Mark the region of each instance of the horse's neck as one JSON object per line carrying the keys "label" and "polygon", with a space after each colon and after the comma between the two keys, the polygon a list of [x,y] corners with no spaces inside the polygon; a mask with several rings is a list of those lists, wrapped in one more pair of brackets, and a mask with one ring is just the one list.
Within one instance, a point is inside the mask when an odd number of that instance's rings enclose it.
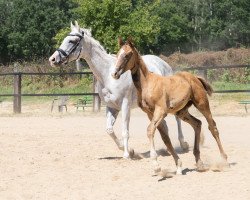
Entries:
{"label": "horse's neck", "polygon": [[98,81],[99,81],[104,85],[109,76],[110,67],[114,64],[115,60],[112,56],[107,53],[104,49],[100,47],[98,43],[91,38],[88,38],[88,51],[85,53],[83,58],[85,59],[88,64],[90,68],[93,72]]}

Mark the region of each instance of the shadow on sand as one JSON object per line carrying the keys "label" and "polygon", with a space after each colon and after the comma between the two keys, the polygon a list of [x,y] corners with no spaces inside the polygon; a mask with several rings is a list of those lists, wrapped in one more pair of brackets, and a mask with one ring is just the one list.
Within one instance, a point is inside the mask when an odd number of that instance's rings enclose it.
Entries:
{"label": "shadow on sand", "polygon": [[122,157],[102,157],[97,159],[101,160],[120,160],[124,158]]}
{"label": "shadow on sand", "polygon": [[[150,151],[147,151],[142,153],[134,152],[132,156],[131,154],[131,159],[134,160],[140,160],[146,158],[150,158]],[[171,156],[171,155],[166,149],[160,148],[162,149],[156,150],[156,151],[158,155],[159,156],[163,156],[163,157],[167,156]],[[100,160],[118,160],[123,159],[123,157],[119,157],[115,156],[115,157],[110,156],[108,157],[97,158]],[[176,147],[175,150],[177,154],[184,154],[189,152],[187,151],[182,151],[184,150],[180,147]]]}

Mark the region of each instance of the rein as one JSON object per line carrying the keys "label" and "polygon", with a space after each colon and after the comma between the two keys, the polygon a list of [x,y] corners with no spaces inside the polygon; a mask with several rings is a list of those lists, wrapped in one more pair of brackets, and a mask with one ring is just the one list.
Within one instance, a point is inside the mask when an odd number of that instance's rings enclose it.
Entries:
{"label": "rein", "polygon": [[[61,59],[61,63],[63,59],[62,54],[66,59],[66,65],[68,62],[69,56],[74,50],[75,52],[75,50],[79,45],[83,37],[82,35],[78,34],[70,34],[67,36],[77,36],[79,39],[79,41],[72,47],[68,53],[63,50],[64,49],[59,48],[55,51],[58,51]],[[76,59],[76,61],[79,57],[81,53],[82,49],[83,48],[81,48],[79,53]]]}

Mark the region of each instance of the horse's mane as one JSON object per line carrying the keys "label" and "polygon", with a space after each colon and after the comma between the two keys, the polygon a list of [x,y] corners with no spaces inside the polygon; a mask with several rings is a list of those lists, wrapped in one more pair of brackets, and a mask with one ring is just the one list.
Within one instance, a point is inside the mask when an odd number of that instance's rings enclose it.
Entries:
{"label": "horse's mane", "polygon": [[81,31],[83,31],[85,35],[86,34],[88,37],[92,42],[94,44],[101,49],[101,50],[106,52],[106,51],[102,45],[101,45],[99,41],[95,40],[92,36],[91,29],[81,28]]}

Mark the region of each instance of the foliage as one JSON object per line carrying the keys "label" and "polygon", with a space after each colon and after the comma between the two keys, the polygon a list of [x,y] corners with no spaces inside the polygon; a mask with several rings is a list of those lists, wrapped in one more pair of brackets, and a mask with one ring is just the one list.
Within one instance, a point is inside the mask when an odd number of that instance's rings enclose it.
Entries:
{"label": "foliage", "polygon": [[124,38],[130,35],[132,35],[140,50],[147,52],[151,51],[148,47],[152,44],[156,43],[155,39],[159,31],[158,24],[158,17],[151,12],[153,6],[146,4],[142,6],[143,2],[141,1],[137,1],[136,4],[128,0],[123,1],[115,0],[105,0],[101,1],[97,0],[88,1],[84,0],[76,0],[79,5],[74,11],[79,21],[83,26],[87,27],[91,27],[93,35],[95,36],[95,38],[105,44],[106,49],[111,52],[115,52],[117,49],[117,40],[118,36],[123,36]]}
{"label": "foliage", "polygon": [[162,53],[169,54],[177,51],[188,52],[198,50],[222,50],[232,47],[249,47],[250,43],[250,11],[249,0],[138,0],[126,0],[122,1],[116,0],[45,0],[41,1],[33,0],[0,0],[0,63],[16,61],[20,59],[28,60],[41,57],[47,57],[51,54],[54,47],[59,45],[62,39],[68,31],[70,21],[78,20],[81,26],[92,29],[93,36],[102,43],[108,51],[113,53],[117,51],[117,40],[118,36],[126,37],[131,35],[142,53]]}
{"label": "foliage", "polygon": [[75,4],[72,3],[72,1],[64,0],[45,0],[41,1],[31,0],[13,0],[9,1],[5,0],[1,0],[0,9],[1,11],[5,11],[5,13],[0,15],[1,27],[4,30],[0,30],[0,36],[1,50],[0,61],[11,61],[19,59],[29,59],[47,56],[49,56],[53,47],[52,37],[56,34],[58,30],[65,26],[65,22],[68,22],[71,15],[70,10]]}

